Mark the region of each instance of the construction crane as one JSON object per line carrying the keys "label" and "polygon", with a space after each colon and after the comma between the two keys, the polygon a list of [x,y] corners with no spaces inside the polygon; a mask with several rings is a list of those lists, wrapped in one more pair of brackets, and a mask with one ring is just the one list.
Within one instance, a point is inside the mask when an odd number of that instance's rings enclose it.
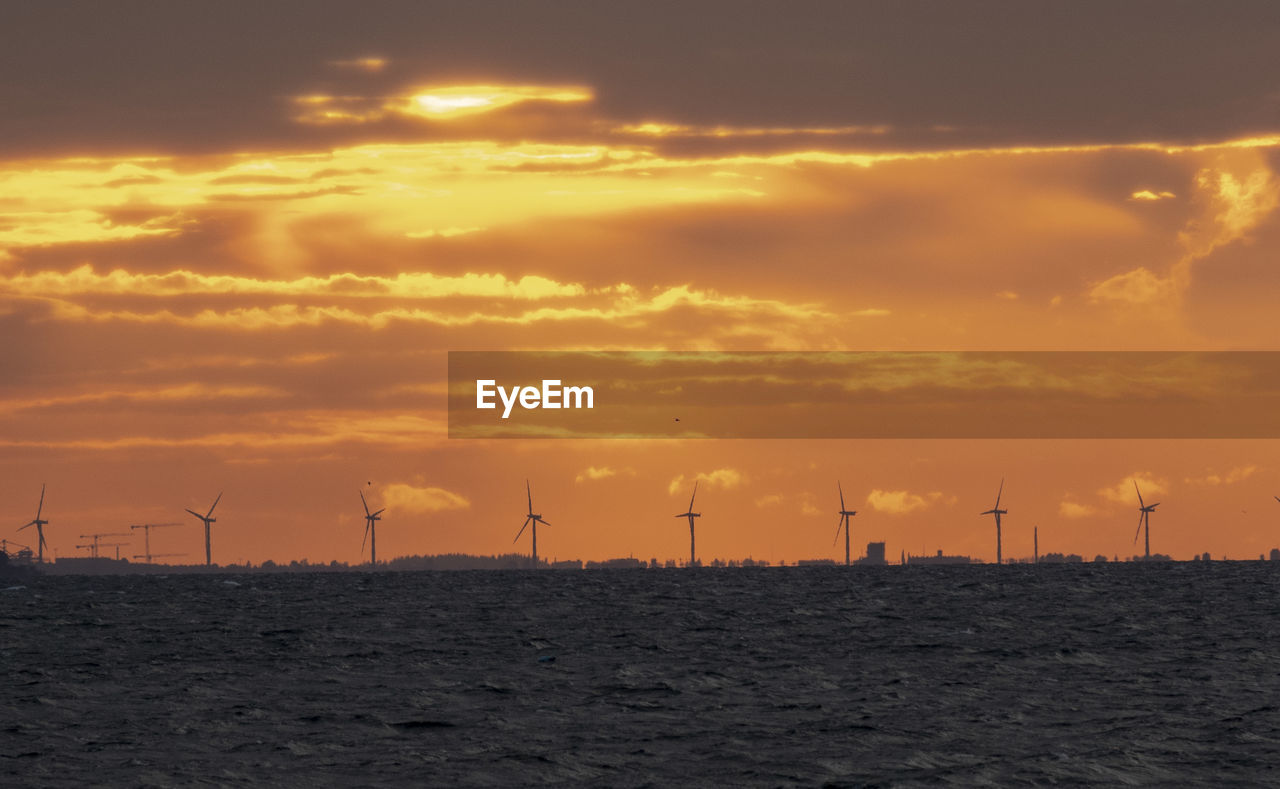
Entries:
{"label": "construction crane", "polygon": [[11,546],[15,546],[22,551],[32,552],[29,546],[28,546],[5,539],[0,539],[0,551],[7,555],[12,555],[10,548]]}
{"label": "construction crane", "polygon": [[[149,542],[149,532],[151,528],[157,528],[183,525],[175,522],[170,523],[150,524],[138,524],[130,526],[131,531],[141,528],[144,529],[144,539],[145,545],[143,557],[145,557],[147,563],[151,563],[151,559],[154,555],[150,553]],[[166,554],[169,555],[182,555],[180,554]]]}
{"label": "construction crane", "polygon": [[185,556],[189,554],[181,553],[169,553],[165,554],[154,554],[136,555],[132,558],[137,559],[145,558],[147,564],[152,563],[152,558],[163,558]]}
{"label": "construction crane", "polygon": [[100,544],[100,538],[118,536],[130,536],[130,533],[99,533],[88,535],[80,535],[80,539],[92,539],[92,543],[84,545],[76,545],[77,549],[90,548],[92,558],[99,558],[99,547],[116,547],[117,558],[119,553],[118,548],[122,545],[127,545],[130,543],[118,543]]}

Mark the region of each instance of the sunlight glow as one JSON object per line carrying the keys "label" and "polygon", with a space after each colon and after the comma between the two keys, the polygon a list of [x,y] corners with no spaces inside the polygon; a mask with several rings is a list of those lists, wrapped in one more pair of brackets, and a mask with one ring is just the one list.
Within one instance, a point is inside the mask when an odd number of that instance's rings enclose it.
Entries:
{"label": "sunlight glow", "polygon": [[406,114],[442,118],[485,112],[527,101],[543,101],[569,103],[586,102],[593,100],[593,93],[588,89],[579,87],[507,86],[477,85],[433,88],[425,89],[406,100],[391,102],[386,108]]}

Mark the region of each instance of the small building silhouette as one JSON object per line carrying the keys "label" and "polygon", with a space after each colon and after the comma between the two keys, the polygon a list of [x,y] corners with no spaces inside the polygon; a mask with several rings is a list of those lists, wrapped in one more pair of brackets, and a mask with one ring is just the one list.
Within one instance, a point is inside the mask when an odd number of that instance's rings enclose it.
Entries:
{"label": "small building silhouette", "polygon": [[881,541],[879,542],[868,542],[866,550],[866,556],[858,561],[859,564],[878,566],[883,566],[887,564],[886,557],[885,542]]}

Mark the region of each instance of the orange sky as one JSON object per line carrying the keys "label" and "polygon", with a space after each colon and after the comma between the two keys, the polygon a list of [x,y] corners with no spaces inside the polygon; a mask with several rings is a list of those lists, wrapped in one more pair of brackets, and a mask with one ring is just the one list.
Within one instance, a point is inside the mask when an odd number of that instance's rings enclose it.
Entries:
{"label": "orange sky", "polygon": [[[429,26],[413,3],[378,24],[344,26],[326,9],[313,39],[273,16],[259,21],[279,42],[248,41],[216,67],[162,43],[197,28],[223,44],[244,33],[162,13],[141,28],[85,17],[64,30],[32,9],[27,31],[61,29],[68,51],[44,73],[25,69],[42,39],[12,42],[0,147],[0,512],[15,528],[33,517],[41,483],[48,483],[46,539],[58,556],[76,555],[80,536],[149,521],[190,521],[153,535],[153,551],[203,553],[199,525],[183,508],[204,509],[225,489],[213,535],[215,561],[360,560],[361,489],[387,511],[379,529],[380,555],[508,552],[523,515],[525,477],[546,520],[539,553],[560,558],[684,557],[688,490],[697,478],[701,558],[834,559],[838,479],[855,509],[854,545],[883,538],[890,554],[939,550],[994,559],[994,527],[981,516],[1005,477],[1005,556],[1030,555],[1032,526],[1039,525],[1041,550],[1127,556],[1134,551],[1133,477],[1163,505],[1151,520],[1153,551],[1247,558],[1280,545],[1280,450],[1275,441],[449,441],[445,434],[446,351],[515,349],[702,350],[1277,350],[1280,140],[1271,46],[1244,20],[1233,38],[1192,18],[1165,20],[1164,38],[1140,36],[1144,18],[1113,19],[1081,67],[1070,23],[1010,18],[1015,33],[1045,46],[960,44],[908,14],[875,19],[908,43],[897,49],[827,31],[821,21],[735,20],[717,44],[712,3],[686,20],[697,39],[679,43],[619,5],[632,36],[615,31],[607,10],[586,11],[575,36],[513,15],[491,30],[457,10],[425,56],[403,30]],[[94,29],[137,50],[135,62],[98,68],[71,53],[95,47]]]}

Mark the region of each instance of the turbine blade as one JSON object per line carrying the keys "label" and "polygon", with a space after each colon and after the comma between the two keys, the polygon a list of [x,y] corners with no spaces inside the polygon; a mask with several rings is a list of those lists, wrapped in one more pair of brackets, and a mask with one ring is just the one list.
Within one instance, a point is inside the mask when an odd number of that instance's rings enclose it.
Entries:
{"label": "turbine blade", "polygon": [[363,556],[363,553],[368,536],[370,527],[370,525],[367,521],[366,525],[366,529],[364,535],[364,539],[362,539],[361,556]]}
{"label": "turbine blade", "polygon": [[221,497],[224,493],[220,492],[214,502],[209,511],[205,517],[211,516],[214,510],[219,502]]}
{"label": "turbine blade", "polygon": [[840,494],[841,512],[845,511],[846,507],[843,497],[842,488],[838,480],[838,487]]}
{"label": "turbine blade", "polygon": [[543,523],[545,525],[550,525],[549,522],[548,522],[544,520],[540,517],[533,519],[537,522]]}
{"label": "turbine blade", "polygon": [[689,507],[689,512],[692,512],[692,508],[694,503],[694,499],[696,498],[696,494],[698,482],[695,479],[695,484]]}
{"label": "turbine blade", "polygon": [[360,491],[360,495],[366,516],[370,514],[367,504],[362,491]]}
{"label": "turbine blade", "polygon": [[[19,529],[16,530],[20,531],[30,527],[30,526],[35,525],[35,520],[17,528]],[[676,516],[679,517],[681,516]]]}
{"label": "turbine blade", "polygon": [[385,507],[371,514],[371,517],[375,518],[385,511]]}
{"label": "turbine blade", "polygon": [[1140,507],[1145,507],[1145,503],[1144,503],[1140,493],[1136,479],[1134,479],[1135,490],[1139,499],[1140,503]]}
{"label": "turbine blade", "polygon": [[38,520],[42,513],[43,500],[45,493],[45,485],[46,484],[42,483],[42,490],[38,507],[37,518]]}
{"label": "turbine blade", "polygon": [[202,520],[203,520],[205,516],[203,516],[196,512],[191,510],[188,508],[186,511],[196,517]]}
{"label": "turbine blade", "polygon": [[42,548],[47,548],[48,546],[42,533],[42,531],[39,535],[39,543]]}
{"label": "turbine blade", "polygon": [[841,531],[841,529],[844,525],[844,520],[843,515],[838,523],[837,528],[835,535],[835,539],[833,539],[833,547],[837,544]]}
{"label": "turbine blade", "polygon": [[1002,478],[998,491],[998,493],[994,509],[998,509],[1002,493],[1004,478]]}
{"label": "turbine blade", "polygon": [[528,513],[532,516],[532,510],[531,489],[530,484],[528,479],[526,479],[526,483],[528,503]]}
{"label": "turbine blade", "polygon": [[1139,535],[1140,535],[1143,523],[1143,517],[1144,513],[1140,512],[1138,527],[1135,533],[1134,542],[1136,544]]}
{"label": "turbine blade", "polygon": [[532,518],[527,518],[512,543],[518,542],[519,539],[523,532],[527,527]]}

